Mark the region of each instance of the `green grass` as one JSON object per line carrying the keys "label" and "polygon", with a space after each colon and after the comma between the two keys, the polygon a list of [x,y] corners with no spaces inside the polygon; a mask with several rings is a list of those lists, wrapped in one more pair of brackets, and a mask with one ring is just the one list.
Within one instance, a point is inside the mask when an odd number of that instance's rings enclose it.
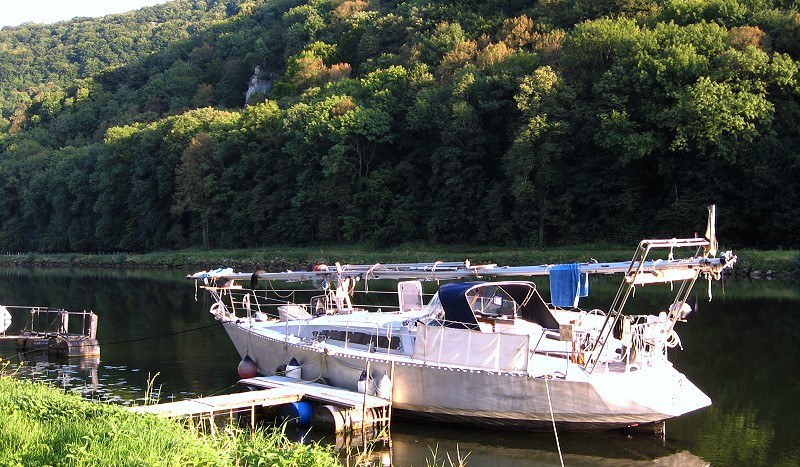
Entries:
{"label": "green grass", "polygon": [[769,270],[780,272],[794,271],[796,272],[800,271],[800,250],[764,250],[744,249],[735,253],[740,257],[737,263],[738,268],[745,269],[749,271],[758,270],[765,272]]}
{"label": "green grass", "polygon": [[338,464],[335,456],[329,448],[316,445],[304,445],[289,441],[280,430],[252,431],[230,428],[212,435],[197,429],[187,430],[183,423],[144,414],[135,414],[122,407],[84,400],[78,395],[63,393],[49,385],[0,377],[0,466],[50,465],[55,466],[304,466],[333,466]]}

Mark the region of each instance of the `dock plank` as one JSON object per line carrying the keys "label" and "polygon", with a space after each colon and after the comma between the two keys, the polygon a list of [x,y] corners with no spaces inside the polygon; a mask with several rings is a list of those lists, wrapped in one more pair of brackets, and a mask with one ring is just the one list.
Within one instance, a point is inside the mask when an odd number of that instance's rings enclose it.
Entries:
{"label": "dock plank", "polygon": [[264,388],[277,388],[281,387],[292,388],[306,393],[304,398],[320,402],[329,403],[352,409],[364,405],[367,409],[388,407],[389,401],[380,397],[367,395],[365,400],[365,394],[318,383],[281,376],[266,376],[239,380],[240,384]]}
{"label": "dock plank", "polygon": [[214,413],[263,406],[275,406],[300,401],[303,397],[303,393],[287,387],[268,389],[225,395],[207,397],[159,404],[131,407],[130,411],[142,413],[151,413],[166,417],[175,417]]}

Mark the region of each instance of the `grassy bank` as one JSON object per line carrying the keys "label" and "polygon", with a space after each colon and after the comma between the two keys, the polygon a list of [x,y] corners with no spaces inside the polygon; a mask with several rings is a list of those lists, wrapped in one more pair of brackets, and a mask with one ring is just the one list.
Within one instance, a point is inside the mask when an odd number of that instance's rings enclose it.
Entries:
{"label": "grassy bank", "polygon": [[[22,266],[45,267],[57,266],[76,267],[167,268],[175,268],[190,271],[215,268],[223,266],[243,270],[265,269],[271,271],[306,268],[318,262],[332,263],[336,262],[356,264],[411,262],[454,261],[468,259],[474,263],[493,263],[507,265],[538,264],[568,262],[584,262],[593,259],[604,262],[630,260],[634,250],[632,246],[600,245],[544,248],[453,246],[434,246],[413,244],[379,249],[364,245],[296,248],[282,247],[269,247],[257,249],[203,250],[195,249],[141,254],[119,253],[97,254],[82,254],[8,253],[0,255],[0,266]],[[773,272],[777,274],[797,274],[800,270],[800,250],[765,250],[743,249],[735,251],[739,258],[737,269],[740,274]]]}
{"label": "grassy bank", "polygon": [[738,255],[737,269],[744,270],[750,273],[759,272],[767,273],[770,271],[781,273],[789,273],[796,276],[800,271],[800,250],[765,250],[743,249],[743,250],[734,252]]}
{"label": "grassy bank", "polygon": [[52,465],[57,466],[135,465],[140,466],[254,466],[259,465],[282,466],[331,466],[338,465],[335,455],[327,448],[316,445],[304,445],[291,442],[278,431],[249,432],[227,430],[214,436],[185,429],[181,423],[150,415],[134,414],[122,407],[88,401],[75,394],[66,394],[49,385],[16,380],[0,376],[0,466]]}

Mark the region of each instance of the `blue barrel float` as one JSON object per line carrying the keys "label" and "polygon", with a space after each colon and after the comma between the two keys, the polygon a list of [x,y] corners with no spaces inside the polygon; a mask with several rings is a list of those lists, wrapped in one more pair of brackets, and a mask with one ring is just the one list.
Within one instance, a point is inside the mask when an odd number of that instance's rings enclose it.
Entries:
{"label": "blue barrel float", "polygon": [[309,425],[312,420],[313,407],[310,402],[302,401],[282,405],[281,414],[284,419],[300,425]]}

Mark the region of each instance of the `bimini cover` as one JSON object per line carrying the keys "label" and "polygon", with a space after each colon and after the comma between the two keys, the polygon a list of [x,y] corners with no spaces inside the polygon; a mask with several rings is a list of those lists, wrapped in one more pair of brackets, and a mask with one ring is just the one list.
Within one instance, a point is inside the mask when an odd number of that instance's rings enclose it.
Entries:
{"label": "bimini cover", "polygon": [[[519,317],[527,321],[538,324],[544,328],[549,329],[559,329],[559,324],[546,305],[539,294],[534,291],[531,294],[531,289],[527,284],[517,283],[502,283],[497,285],[510,295],[514,301],[519,304],[525,303],[519,310]],[[524,301],[528,298],[527,302]]]}
{"label": "bimini cover", "polygon": [[477,320],[465,296],[465,292],[476,285],[481,284],[478,282],[456,282],[442,285],[438,292],[440,302],[445,314],[445,326],[459,328],[473,329],[474,330],[479,329]]}
{"label": "bimini cover", "polygon": [[535,289],[532,284],[519,282],[461,282],[445,284],[439,288],[439,300],[445,314],[445,326],[457,328],[477,330],[479,328],[475,314],[470,306],[466,295],[469,290],[478,286],[488,286],[500,288],[512,298],[520,307],[518,311],[518,317],[537,324],[547,329],[559,329],[559,324]]}

